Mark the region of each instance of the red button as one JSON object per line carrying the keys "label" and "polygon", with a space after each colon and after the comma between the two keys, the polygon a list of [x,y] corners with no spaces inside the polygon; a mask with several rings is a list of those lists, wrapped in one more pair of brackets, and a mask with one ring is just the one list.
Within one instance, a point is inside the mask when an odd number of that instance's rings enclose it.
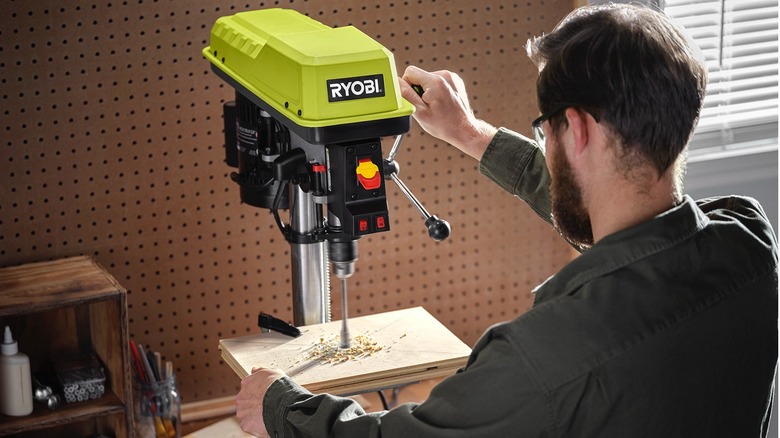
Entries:
{"label": "red button", "polygon": [[384,229],[386,226],[386,218],[383,216],[377,216],[376,219],[376,228],[379,229]]}
{"label": "red button", "polygon": [[360,232],[364,233],[368,231],[368,227],[369,223],[368,220],[364,219],[359,219],[358,222],[358,228]]}

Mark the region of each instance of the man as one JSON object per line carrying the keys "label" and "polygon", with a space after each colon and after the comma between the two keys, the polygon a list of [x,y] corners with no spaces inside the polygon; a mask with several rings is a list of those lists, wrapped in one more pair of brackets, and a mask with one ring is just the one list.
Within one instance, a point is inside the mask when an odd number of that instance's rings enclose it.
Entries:
{"label": "man", "polygon": [[[534,141],[474,118],[461,79],[449,71],[431,73],[409,66],[400,82],[403,96],[417,107],[415,117],[424,129],[480,161],[480,171],[508,191],[525,200],[543,218],[550,221],[571,244],[586,251],[536,289],[534,308],[510,322],[494,326],[478,341],[465,369],[436,386],[423,404],[405,404],[390,411],[367,414],[352,400],[307,392],[277,370],[259,370],[243,380],[236,411],[244,430],[263,436],[406,437],[764,437],[771,407],[777,351],[777,241],[759,204],[752,199],[734,196],[696,201],[680,194],[685,148],[698,119],[706,84],[706,70],[686,36],[661,13],[637,6],[611,5],[576,9],[549,34],[529,42],[527,50],[540,69],[536,92],[542,116],[533,123]],[[409,84],[419,84],[425,93],[416,96]]]}

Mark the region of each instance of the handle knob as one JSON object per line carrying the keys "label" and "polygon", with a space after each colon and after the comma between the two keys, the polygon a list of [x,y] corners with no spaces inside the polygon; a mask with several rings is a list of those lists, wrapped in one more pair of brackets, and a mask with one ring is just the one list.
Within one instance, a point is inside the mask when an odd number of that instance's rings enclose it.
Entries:
{"label": "handle knob", "polygon": [[440,219],[435,215],[431,215],[425,222],[425,224],[428,230],[429,237],[433,240],[438,242],[446,239],[450,235],[451,229],[450,224],[446,220]]}
{"label": "handle knob", "polygon": [[448,222],[434,215],[430,215],[424,207],[398,176],[399,169],[399,165],[394,159],[397,152],[403,135],[398,135],[387,159],[383,160],[383,168],[386,178],[392,179],[415,207],[416,207],[425,220],[425,224],[428,229],[429,237],[433,240],[438,242],[447,239],[451,232],[451,228]]}

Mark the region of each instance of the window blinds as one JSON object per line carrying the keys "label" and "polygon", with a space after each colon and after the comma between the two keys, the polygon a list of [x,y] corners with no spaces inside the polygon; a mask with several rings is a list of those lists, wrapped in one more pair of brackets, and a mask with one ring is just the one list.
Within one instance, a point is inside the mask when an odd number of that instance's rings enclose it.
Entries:
{"label": "window blinds", "polygon": [[697,132],[691,144],[691,149],[710,147],[730,148],[740,144],[746,147],[761,144],[777,148],[778,98],[778,0],[665,0],[661,5],[670,16],[687,29],[704,54],[709,70],[709,84]]}

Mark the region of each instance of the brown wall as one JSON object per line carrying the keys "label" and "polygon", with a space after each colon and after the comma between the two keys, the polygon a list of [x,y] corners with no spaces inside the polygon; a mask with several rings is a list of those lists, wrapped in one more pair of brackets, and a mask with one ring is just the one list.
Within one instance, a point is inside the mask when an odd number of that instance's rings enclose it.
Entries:
{"label": "brown wall", "polygon": [[[199,51],[208,44],[209,29],[218,17],[241,11],[276,6],[294,8],[330,26],[355,25],[394,52],[399,72],[412,63],[427,69],[453,69],[465,78],[478,116],[525,133],[537,112],[534,92],[535,70],[524,54],[525,39],[549,30],[572,6],[572,0],[485,1],[445,0],[218,2],[138,0],[118,1],[6,1],[0,12],[0,136],[0,267],[85,253],[93,256],[128,289],[131,337],[175,362],[184,403],[236,393],[239,380],[220,359],[217,340],[256,332],[256,312],[263,310],[291,320],[289,250],[268,212],[242,205],[223,159],[222,102],[232,99],[233,90],[213,74]],[[393,184],[388,187],[392,231],[360,240],[360,259],[350,285],[350,309],[354,316],[422,305],[466,342],[472,344],[491,323],[512,318],[530,307],[532,287],[554,273],[572,255],[547,224],[536,218],[528,207],[478,175],[476,162],[424,133],[415,123],[398,156],[403,178],[431,212],[447,219],[453,226],[452,238],[438,245],[428,239],[419,214]],[[334,294],[333,319],[340,319],[338,294]]]}

